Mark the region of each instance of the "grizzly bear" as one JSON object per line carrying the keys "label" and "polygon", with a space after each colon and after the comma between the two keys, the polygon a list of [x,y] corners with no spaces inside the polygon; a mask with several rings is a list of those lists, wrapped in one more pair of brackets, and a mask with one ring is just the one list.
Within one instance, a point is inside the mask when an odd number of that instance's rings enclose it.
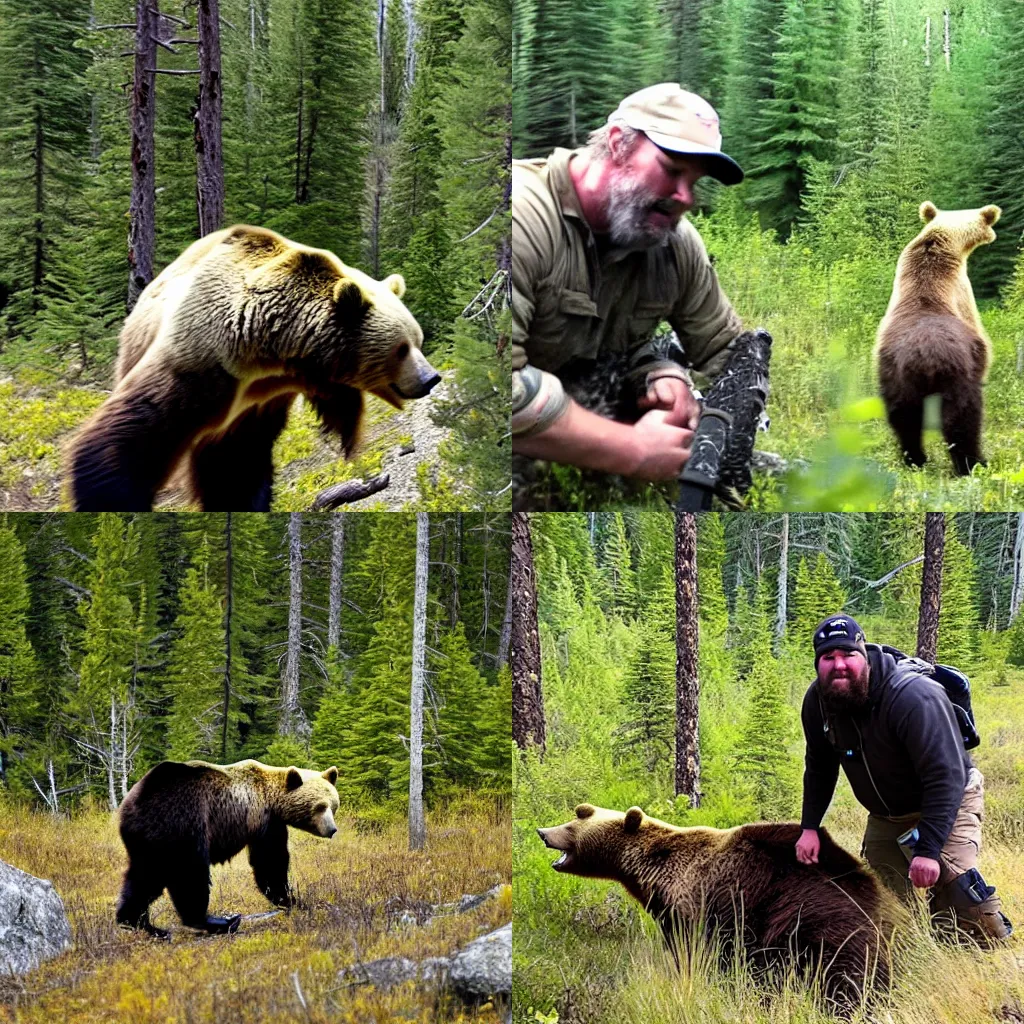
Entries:
{"label": "grizzly bear", "polygon": [[337,831],[333,816],[340,803],[334,784],[339,774],[334,766],[321,773],[294,767],[271,767],[250,759],[223,767],[199,761],[161,763],[144,775],[129,792],[120,807],[120,833],[129,858],[115,915],[118,923],[166,939],[168,932],[151,924],[148,908],[166,888],[183,924],[212,933],[235,932],[242,917],[209,916],[210,864],[226,862],[247,846],[257,888],[275,905],[288,909],[293,902],[288,883],[288,825],[328,839]]}
{"label": "grizzly bear", "polygon": [[752,968],[765,970],[780,966],[822,970],[825,996],[838,1006],[849,1007],[860,1001],[866,982],[884,987],[889,981],[888,943],[902,912],[880,882],[856,859],[833,842],[824,829],[819,829],[821,845],[818,865],[807,866],[797,863],[794,847],[801,830],[797,823],[758,823],[725,830],[703,827],[680,828],[647,816],[636,806],[623,813],[583,804],[577,807],[575,821],[537,831],[547,846],[562,852],[553,869],[579,876],[617,881],[655,917],[678,963],[680,948],[697,929],[721,943],[723,959],[731,958],[739,944]]}
{"label": "grizzly bear", "polygon": [[194,500],[205,510],[269,511],[273,485],[272,448],[297,394],[306,396],[327,431],[339,434],[346,456],[355,449],[363,411],[363,391],[372,392],[399,409],[404,400],[425,397],[441,378],[421,352],[423,332],[401,300],[406,284],[397,273],[380,282],[344,264],[330,252],[301,245],[263,228],[236,226],[199,239],[145,288],[122,329],[114,392],[78,433],[69,461],[69,490],[75,510],[110,511],[150,510],[155,496],[180,463]]}
{"label": "grizzly bear", "polygon": [[877,332],[875,353],[878,378],[889,421],[908,465],[921,467],[927,459],[922,445],[924,401],[928,395],[941,395],[942,430],[957,475],[968,475],[976,464],[984,464],[981,448],[982,388],[991,358],[991,343],[981,323],[966,268],[968,255],[979,245],[992,242],[996,236],[992,228],[1002,212],[994,204],[976,210],[942,211],[926,200],[919,209],[925,227],[903,251],[898,262],[892,296]]}

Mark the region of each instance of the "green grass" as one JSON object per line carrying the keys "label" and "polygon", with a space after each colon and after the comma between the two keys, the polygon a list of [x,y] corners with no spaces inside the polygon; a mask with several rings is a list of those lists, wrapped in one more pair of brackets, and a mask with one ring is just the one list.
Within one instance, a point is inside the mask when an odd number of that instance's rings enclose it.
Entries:
{"label": "green grass", "polygon": [[[739,964],[724,972],[707,949],[692,967],[677,972],[652,921],[619,885],[558,874],[550,868],[556,854],[543,847],[534,828],[564,823],[572,817],[574,803],[585,801],[622,810],[635,802],[654,815],[683,824],[733,825],[749,819],[726,792],[730,780],[722,773],[704,778],[705,805],[697,812],[684,813],[672,802],[668,771],[633,781],[578,742],[565,749],[549,740],[549,759],[517,764],[513,832],[514,897],[514,1018],[517,1023],[538,1020],[568,1024],[784,1024],[839,1024],[816,1001],[816,990],[799,977],[784,978],[779,991],[766,991]],[[983,744],[971,754],[986,778],[986,813],[979,866],[987,881],[997,887],[1006,913],[1018,927],[1018,937],[995,953],[938,945],[921,922],[914,924],[898,981],[875,1009],[857,1011],[852,1021],[902,1024],[990,1024],[995,1019],[1016,1020],[1002,1011],[1024,1012],[1024,878],[1019,869],[1024,850],[1024,672],[991,661],[972,672],[975,710]],[[866,815],[841,775],[836,797],[824,823],[845,848],[858,851]],[[794,737],[793,754],[802,754],[802,739]]]}
{"label": "green grass", "polygon": [[[368,1024],[372,1021],[469,1022],[495,1024],[499,1017],[489,1005],[474,1012],[407,985],[388,993],[339,983],[337,971],[358,962],[394,955],[417,959],[450,954],[476,937],[509,921],[511,907],[508,893],[466,914],[438,917],[423,927],[397,925],[386,906],[448,902],[510,881],[507,815],[469,799],[428,818],[428,849],[422,853],[408,853],[404,822],[393,820],[365,835],[357,831],[358,817],[339,815],[339,833],[329,842],[290,829],[291,878],[300,902],[290,913],[242,924],[235,936],[201,936],[181,926],[165,894],[153,907],[153,921],[173,931],[169,943],[117,928],[113,911],[125,859],[113,815],[100,811],[83,812],[69,819],[0,806],[0,859],[54,883],[72,922],[74,948],[23,978],[0,979],[0,1020],[28,1024],[70,1020],[78,1024],[243,1024],[281,1022]],[[258,913],[271,909],[255,887],[245,854],[213,870],[212,912]]]}

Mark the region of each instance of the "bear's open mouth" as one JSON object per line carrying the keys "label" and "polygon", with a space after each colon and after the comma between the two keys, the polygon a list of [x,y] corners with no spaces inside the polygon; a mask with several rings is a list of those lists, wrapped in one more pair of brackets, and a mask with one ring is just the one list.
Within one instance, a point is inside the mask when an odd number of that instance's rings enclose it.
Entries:
{"label": "bear's open mouth", "polygon": [[567,865],[570,856],[567,851],[561,854],[552,864],[552,868],[556,870],[563,870]]}

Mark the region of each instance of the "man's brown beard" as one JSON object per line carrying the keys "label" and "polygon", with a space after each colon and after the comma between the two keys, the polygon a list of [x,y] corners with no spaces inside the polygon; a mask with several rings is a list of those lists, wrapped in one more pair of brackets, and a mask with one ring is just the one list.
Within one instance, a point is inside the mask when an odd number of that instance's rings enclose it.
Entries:
{"label": "man's brown beard", "polygon": [[830,672],[829,677],[823,677],[819,672],[819,692],[824,703],[832,710],[839,712],[847,712],[861,709],[868,702],[870,667],[866,662],[864,668],[859,676],[850,679],[849,687],[844,691],[838,691],[833,688]]}
{"label": "man's brown beard", "polygon": [[662,244],[676,229],[677,223],[670,226],[656,227],[648,221],[648,213],[659,204],[659,198],[655,192],[629,176],[626,172],[619,171],[610,184],[607,214],[609,221],[609,234],[614,244],[626,248],[638,249],[649,248]]}

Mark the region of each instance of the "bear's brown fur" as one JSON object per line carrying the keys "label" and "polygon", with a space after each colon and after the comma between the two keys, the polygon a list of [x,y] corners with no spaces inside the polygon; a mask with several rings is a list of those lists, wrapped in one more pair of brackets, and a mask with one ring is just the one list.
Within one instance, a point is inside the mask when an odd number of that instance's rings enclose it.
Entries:
{"label": "bear's brown fur", "polygon": [[326,429],[339,434],[347,455],[356,446],[363,408],[363,392],[368,390],[401,409],[403,400],[424,397],[441,378],[421,353],[423,332],[401,300],[406,285],[399,274],[378,282],[326,251],[306,247],[267,230],[243,225],[216,232],[194,243],[144,290],[122,329],[114,392],[77,435],[70,461],[70,493],[76,510],[146,511],[179,462],[187,469],[192,495],[205,510],[269,511],[273,476],[271,450],[296,396],[302,393],[317,411]]}
{"label": "bear's brown fur", "polygon": [[878,880],[820,829],[821,848],[818,865],[806,866],[797,862],[794,848],[801,829],[797,823],[756,823],[725,830],[702,827],[680,828],[649,817],[635,806],[625,813],[583,805],[576,807],[576,819],[561,826],[537,830],[546,845],[563,853],[552,867],[569,874],[617,881],[654,916],[678,959],[678,943],[700,928],[723,943],[723,956],[730,956],[738,940],[754,968],[789,967],[822,969],[825,995],[839,1006],[851,1006],[860,1000],[866,981],[884,988],[890,977],[888,945],[893,930],[903,913]]}
{"label": "bear's brown fur", "polygon": [[286,829],[289,825],[328,839],[337,831],[333,816],[339,805],[335,766],[321,773],[305,769],[271,767],[251,759],[222,767],[200,761],[160,763],[133,785],[120,807],[120,831],[129,859],[117,907],[117,922],[165,938],[168,932],[151,925],[148,908],[166,888],[183,924],[212,932],[235,931],[241,918],[237,914],[227,918],[209,916],[210,865],[228,861],[247,846],[257,888],[274,904],[286,908],[293,903],[287,880],[289,858]]}
{"label": "bear's brown fur", "polygon": [[924,399],[931,394],[941,395],[943,432],[957,475],[967,475],[977,463],[984,464],[981,448],[982,387],[991,358],[991,344],[979,317],[966,267],[969,254],[979,245],[992,242],[996,236],[992,228],[1002,212],[996,205],[965,211],[941,211],[926,200],[919,209],[925,227],[903,251],[898,262],[892,296],[878,329],[875,352],[880,388],[890,424],[898,439],[907,465],[922,466],[926,460],[922,442]]}

